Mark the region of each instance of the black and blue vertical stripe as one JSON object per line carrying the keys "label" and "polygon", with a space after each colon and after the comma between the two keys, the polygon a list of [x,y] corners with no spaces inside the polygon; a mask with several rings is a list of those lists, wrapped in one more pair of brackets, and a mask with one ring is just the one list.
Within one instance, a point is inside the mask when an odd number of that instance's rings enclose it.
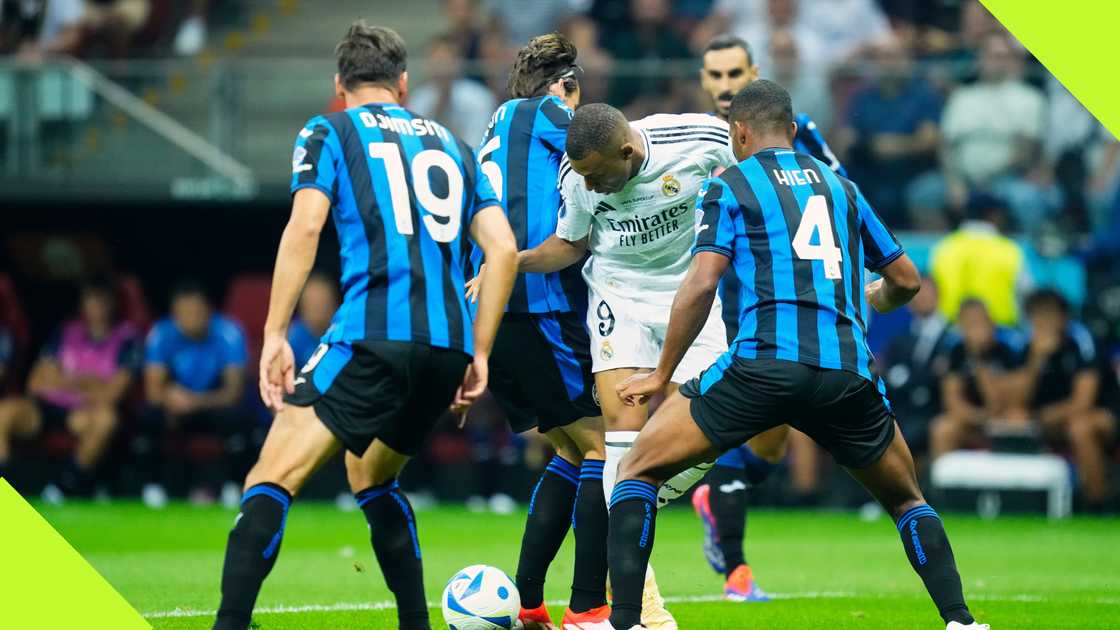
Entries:
{"label": "black and blue vertical stripe", "polygon": [[[739,329],[729,354],[749,359],[764,358],[799,362],[823,368],[848,370],[876,383],[882,393],[882,383],[872,375],[865,331],[867,309],[863,289],[863,269],[877,270],[902,255],[902,248],[853,184],[812,157],[786,149],[766,149],[710,180],[698,202],[703,218],[694,251],[712,251],[729,257],[738,282]],[[823,261],[798,257],[791,242],[802,225],[803,214],[811,196],[822,197],[828,206],[830,238],[841,251],[841,278],[826,278]],[[701,392],[719,379],[731,360],[726,355],[701,379]],[[815,230],[811,242],[820,243],[820,234]]]}
{"label": "black and blue vertical stripe", "polygon": [[[342,301],[324,343],[369,339],[403,341],[473,352],[470,313],[463,297],[464,265],[468,255],[466,235],[475,212],[497,202],[487,179],[480,177],[473,150],[437,123],[414,117],[407,109],[391,104],[372,104],[312,119],[298,137],[293,161],[292,192],[305,188],[317,188],[332,200],[332,216],[340,242]],[[463,181],[461,196],[448,202],[458,208],[459,231],[447,242],[437,241],[426,227],[426,221],[445,226],[450,218],[425,206],[415,193],[419,184],[434,198],[447,199],[452,193],[450,178]],[[436,167],[412,169],[414,159],[424,151],[436,151],[449,157],[455,172]],[[402,234],[398,228],[398,218],[411,222],[412,234]],[[400,160],[378,158],[387,144]],[[413,182],[413,175],[427,177],[426,182]]]}
{"label": "black and blue vertical stripe", "polygon": [[[502,104],[495,113],[478,152],[482,164],[494,164],[501,174],[501,185],[495,184],[500,199],[521,250],[534,248],[555,233],[561,201],[558,185],[558,174],[572,112],[555,95],[526,99],[513,99]],[[526,313],[565,312],[580,309],[586,301],[586,289],[579,272],[579,264],[567,269],[547,274],[529,273],[518,275],[507,308],[509,312]],[[472,267],[476,272],[483,259],[482,251],[475,246],[471,255]]]}

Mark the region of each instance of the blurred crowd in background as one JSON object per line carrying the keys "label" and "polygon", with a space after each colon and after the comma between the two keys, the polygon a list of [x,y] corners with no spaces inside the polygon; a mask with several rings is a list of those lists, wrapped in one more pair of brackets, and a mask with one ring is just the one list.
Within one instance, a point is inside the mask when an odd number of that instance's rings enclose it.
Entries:
{"label": "blurred crowd in background", "polygon": [[[480,141],[493,110],[505,97],[506,72],[518,47],[537,34],[559,29],[581,50],[583,102],[607,101],[634,117],[657,112],[710,111],[710,97],[699,88],[700,54],[711,37],[727,32],[747,39],[760,74],[790,88],[796,108],[812,116],[839,158],[927,275],[922,292],[909,308],[871,321],[870,339],[900,421],[921,463],[958,448],[1049,450],[1068,457],[1085,509],[1115,507],[1114,471],[1120,463],[1115,419],[1120,413],[1120,144],[975,0],[442,0],[442,27],[427,41],[412,41],[410,108],[442,121],[471,144]],[[0,378],[7,396],[0,403],[0,471],[24,489],[57,501],[72,495],[139,493],[153,507],[173,496],[233,501],[270,421],[256,394],[256,358],[268,293],[268,276],[231,269],[221,284],[183,280],[172,289],[147,286],[131,271],[74,281],[73,317],[32,327],[19,284],[0,274]],[[0,4],[0,51],[25,60],[67,54],[88,59],[201,54],[220,22],[238,11],[233,2],[145,0],[6,0]],[[530,436],[510,436],[498,405],[487,399],[474,410],[464,431],[445,421],[422,459],[408,468],[405,484],[422,495],[503,511],[526,497],[533,474],[547,459],[544,445]],[[793,450],[783,479],[757,494],[772,503],[844,505],[860,495],[835,482],[834,466],[804,439]],[[308,283],[291,336],[298,363],[310,359],[339,299],[329,264]],[[341,470],[308,492],[329,496],[341,486]],[[55,330],[51,335],[31,335],[31,328]]]}

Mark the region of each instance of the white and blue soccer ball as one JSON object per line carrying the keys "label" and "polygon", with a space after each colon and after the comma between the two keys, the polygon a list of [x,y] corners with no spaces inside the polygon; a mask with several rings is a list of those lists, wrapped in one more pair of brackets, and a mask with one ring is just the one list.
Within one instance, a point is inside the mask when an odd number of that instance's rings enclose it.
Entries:
{"label": "white and blue soccer ball", "polygon": [[487,565],[473,565],[462,570],[450,579],[442,594],[442,608],[444,619],[451,630],[478,630],[511,629],[516,624],[520,610],[520,597],[514,582],[501,570]]}

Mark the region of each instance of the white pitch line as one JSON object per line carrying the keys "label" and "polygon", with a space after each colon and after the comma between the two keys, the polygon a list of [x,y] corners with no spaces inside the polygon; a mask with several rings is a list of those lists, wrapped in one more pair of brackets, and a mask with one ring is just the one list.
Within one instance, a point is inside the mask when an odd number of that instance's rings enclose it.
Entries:
{"label": "white pitch line", "polygon": [[[294,606],[261,607],[254,610],[255,615],[312,613],[363,611],[376,611],[396,609],[395,602],[390,601],[353,603],[341,602],[330,604],[313,604]],[[869,595],[842,591],[810,591],[799,593],[769,593],[770,597],[776,600],[799,599],[837,599],[869,597]],[[980,594],[971,596],[967,599],[974,601],[1042,603],[1055,600],[1031,594],[1003,595],[990,595]],[[142,614],[147,618],[213,617],[217,611],[212,610],[175,609],[168,611],[155,611]],[[665,597],[666,603],[708,603],[725,601],[722,595],[689,596]],[[1107,605],[1120,605],[1120,597],[1098,597],[1089,599],[1088,603]],[[567,600],[553,600],[545,603],[550,606],[567,605]],[[895,597],[895,595],[879,594],[870,597],[885,599]],[[439,603],[429,602],[429,608],[436,609],[441,607]]]}

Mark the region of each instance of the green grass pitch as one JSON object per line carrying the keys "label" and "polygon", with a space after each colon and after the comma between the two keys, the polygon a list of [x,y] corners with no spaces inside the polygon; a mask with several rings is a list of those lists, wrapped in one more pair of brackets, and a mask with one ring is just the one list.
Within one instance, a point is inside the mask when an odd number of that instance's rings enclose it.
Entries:
{"label": "green grass pitch", "polygon": [[[719,601],[722,583],[700,556],[700,528],[690,511],[673,507],[659,516],[653,562],[663,591],[682,629],[743,629],[747,628],[932,629],[944,627],[905,559],[897,533],[888,519],[862,523],[856,515],[843,513],[755,511],[750,517],[747,551],[761,585],[776,597],[771,603],[739,604]],[[1117,521],[1086,519],[1052,523],[1041,519],[1007,518],[991,522],[951,514],[945,519],[973,612],[996,630],[1031,628],[1120,628],[1120,530]],[[73,504],[35,507],[158,629],[208,629],[218,602],[218,586],[225,539],[235,513],[226,510],[175,505],[157,513],[133,503]],[[260,596],[255,622],[261,630],[362,628],[395,629],[395,613],[368,543],[367,527],[360,513],[343,513],[330,504],[294,504],[279,560]],[[524,515],[498,516],[445,507],[418,513],[429,600],[436,600],[446,580],[464,566],[484,562],[514,573]],[[550,573],[546,594],[558,621],[572,576],[571,536]],[[432,610],[434,627],[444,628],[438,609]]]}

